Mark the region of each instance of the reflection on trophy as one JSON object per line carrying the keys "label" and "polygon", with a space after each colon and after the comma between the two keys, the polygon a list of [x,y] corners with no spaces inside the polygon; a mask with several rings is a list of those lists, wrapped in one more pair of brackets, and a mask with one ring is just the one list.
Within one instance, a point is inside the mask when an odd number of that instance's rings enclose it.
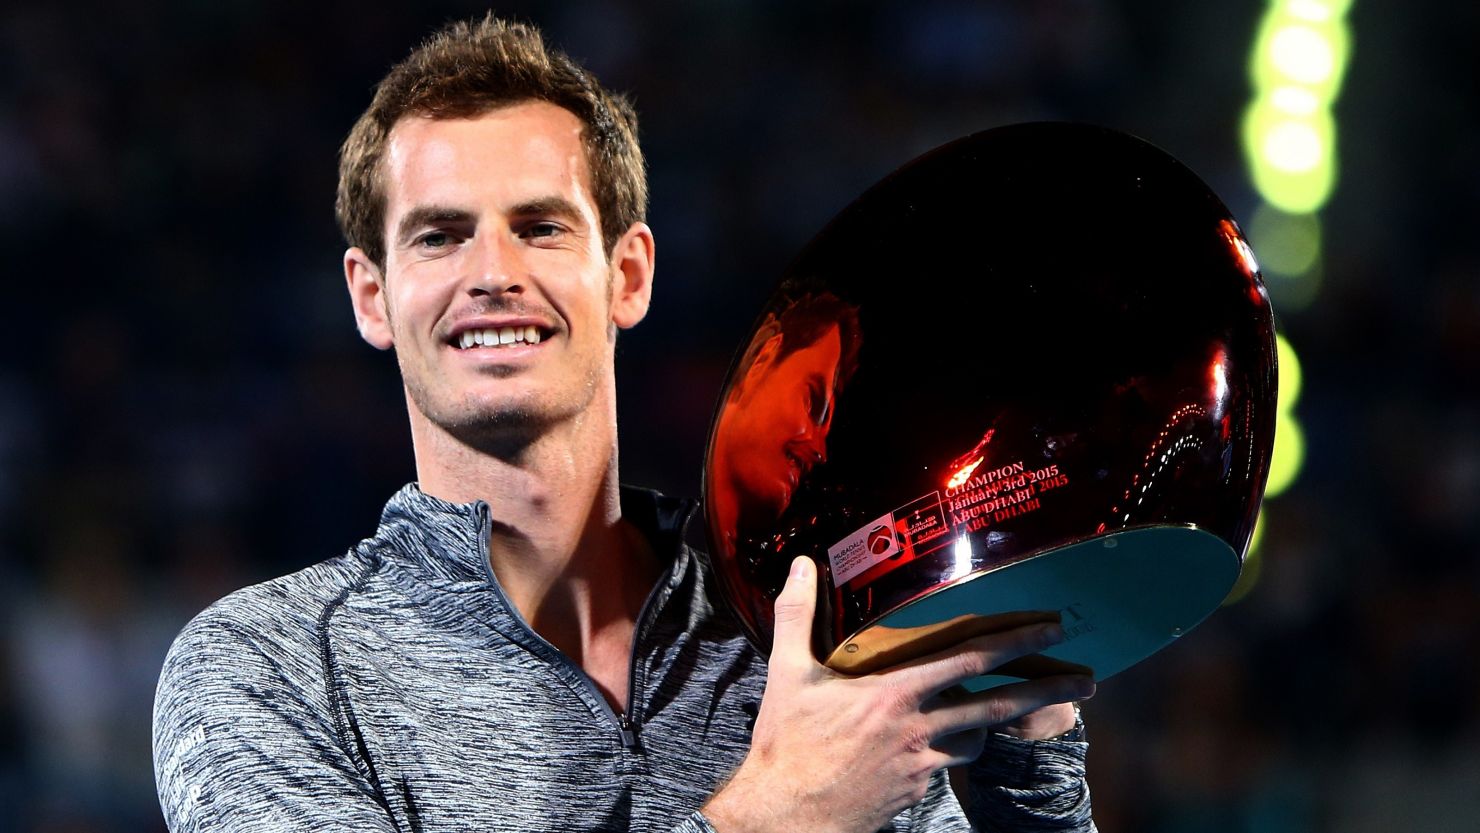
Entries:
{"label": "reflection on trophy", "polygon": [[1275,367],[1272,314],[1252,253],[1226,208],[1198,178],[1165,153],[1135,138],[1099,128],[1039,123],[988,131],[942,147],[899,169],[844,210],[791,263],[732,368],[713,422],[705,471],[705,498],[712,552],[725,596],[757,644],[770,647],[772,605],[794,555],[813,557],[823,578],[813,640],[818,656],[838,671],[861,673],[919,656],[973,635],[1034,620],[1059,618],[1070,638],[1044,655],[979,679],[967,687],[982,688],[1068,666],[1090,667],[1101,680],[1141,660],[1191,629],[1217,607],[1238,576],[1261,498],[1273,438]]}
{"label": "reflection on trophy", "polygon": [[716,525],[727,532],[715,542],[725,558],[734,555],[737,540],[768,529],[788,506],[800,480],[817,464],[824,461],[834,399],[856,367],[859,341],[856,310],[829,293],[788,300],[758,325],[742,357],[743,372],[730,387],[719,409],[710,474],[717,486],[708,507]]}

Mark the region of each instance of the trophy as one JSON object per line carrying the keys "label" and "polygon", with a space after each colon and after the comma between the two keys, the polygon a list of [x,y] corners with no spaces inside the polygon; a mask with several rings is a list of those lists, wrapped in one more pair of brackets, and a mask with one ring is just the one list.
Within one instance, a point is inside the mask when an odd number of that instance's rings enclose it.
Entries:
{"label": "trophy", "polygon": [[839,672],[862,674],[930,653],[976,635],[1039,620],[1060,620],[1067,638],[1060,645],[967,682],[969,691],[1072,668],[1105,679],[1161,649],[1192,629],[1224,600],[1240,573],[1266,481],[1275,425],[1276,363],[1272,311],[1253,254],[1228,210],[1200,179],[1166,153],[1130,135],[1085,125],[1029,123],[980,132],[922,155],[868,190],[821,231],[787,268],[730,369],[712,424],[704,468],[705,511],[713,564],[724,597],[754,642],[769,651],[774,605],[794,556],[808,555],[820,568],[812,647],[820,660]]}

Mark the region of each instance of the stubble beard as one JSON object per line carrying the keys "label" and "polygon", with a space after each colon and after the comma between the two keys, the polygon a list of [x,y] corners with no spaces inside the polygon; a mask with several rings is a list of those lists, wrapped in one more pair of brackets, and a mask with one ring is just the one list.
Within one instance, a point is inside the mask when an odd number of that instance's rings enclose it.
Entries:
{"label": "stubble beard", "polygon": [[[574,419],[588,409],[594,399],[597,385],[594,372],[588,372],[582,384],[570,390],[570,398],[562,402],[556,397],[531,397],[516,401],[487,402],[469,394],[455,400],[435,393],[420,375],[408,373],[403,365],[402,375],[412,405],[429,422],[461,444],[479,452],[510,462],[518,462],[534,443],[556,426]],[[494,370],[495,374],[506,377],[513,374]]]}

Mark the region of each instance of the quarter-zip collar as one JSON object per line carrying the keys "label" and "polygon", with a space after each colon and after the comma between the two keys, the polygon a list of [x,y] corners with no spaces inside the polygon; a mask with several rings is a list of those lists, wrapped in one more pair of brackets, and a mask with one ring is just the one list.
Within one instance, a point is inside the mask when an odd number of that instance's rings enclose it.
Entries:
{"label": "quarter-zip collar", "polygon": [[408,568],[432,583],[461,591],[468,615],[487,624],[544,661],[597,714],[610,723],[623,748],[633,749],[638,744],[642,643],[668,599],[696,566],[683,540],[683,530],[694,509],[693,502],[669,498],[651,490],[623,486],[620,496],[623,517],[639,529],[664,568],[660,581],[650,591],[634,625],[633,654],[629,659],[628,699],[620,713],[612,709],[590,678],[531,628],[504,593],[488,559],[488,533],[493,518],[485,501],[457,505],[425,494],[414,483],[402,488],[386,506],[378,540],[392,545],[386,549],[409,556]]}
{"label": "quarter-zip collar", "polygon": [[[452,503],[422,492],[416,483],[409,483],[396,493],[384,507],[378,537],[393,545],[386,549],[410,557],[413,569],[434,583],[489,582],[492,576],[482,526],[486,519],[493,519],[486,502]],[[620,493],[622,516],[641,531],[664,569],[664,581],[671,587],[678,585],[688,565],[683,540],[685,528],[696,507],[692,500],[672,498],[646,488],[622,486]]]}

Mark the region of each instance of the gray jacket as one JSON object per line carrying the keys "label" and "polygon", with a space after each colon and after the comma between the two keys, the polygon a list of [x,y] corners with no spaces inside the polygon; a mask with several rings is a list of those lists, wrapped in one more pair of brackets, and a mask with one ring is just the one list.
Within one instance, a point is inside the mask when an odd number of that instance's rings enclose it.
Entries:
{"label": "gray jacket", "polygon": [[[163,668],[155,705],[154,756],[161,805],[171,831],[440,831],[711,830],[698,809],[744,757],[765,681],[766,664],[729,615],[710,605],[707,567],[681,540],[689,506],[644,490],[623,490],[623,512],[672,563],[638,618],[628,707],[618,715],[579,668],[529,628],[493,579],[485,554],[491,520],[486,504],[453,505],[426,495],[410,484],[390,499],[376,534],[339,557],[230,595],[197,616],[176,639]],[[974,830],[1092,830],[1081,742],[1026,743],[996,736],[971,774]],[[925,801],[893,819],[897,831],[963,831],[973,828],[939,772]]]}

